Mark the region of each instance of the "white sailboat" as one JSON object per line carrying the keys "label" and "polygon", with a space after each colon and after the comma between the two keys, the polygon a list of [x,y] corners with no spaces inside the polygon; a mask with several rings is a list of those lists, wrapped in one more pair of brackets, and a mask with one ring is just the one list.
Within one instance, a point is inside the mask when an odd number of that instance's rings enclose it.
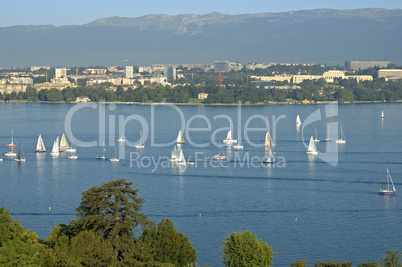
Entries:
{"label": "white sailboat", "polygon": [[384,112],[382,111],[381,116],[382,120],[384,117]]}
{"label": "white sailboat", "polygon": [[315,127],[315,137],[314,142],[320,142],[320,141],[317,137],[317,131]]}
{"label": "white sailboat", "polygon": [[306,153],[309,154],[315,155],[318,154],[318,151],[317,151],[313,137],[312,135],[309,142],[309,145]]}
{"label": "white sailboat", "polygon": [[103,144],[103,154],[102,155],[97,157],[97,159],[102,160],[106,160],[109,158],[107,157],[106,156],[106,151],[104,143]]}
{"label": "white sailboat", "polygon": [[43,140],[41,136],[41,133],[38,138],[37,145],[35,151],[36,152],[46,152],[46,150]]}
{"label": "white sailboat", "polygon": [[115,157],[114,158],[110,158],[110,161],[113,162],[119,162],[119,158],[117,158],[116,154],[117,156],[116,151],[116,146],[115,148]]}
{"label": "white sailboat", "polygon": [[14,147],[11,147],[11,151],[6,152],[5,155],[5,156],[10,157],[16,157],[17,155],[14,151]]}
{"label": "white sailboat", "polygon": [[341,127],[341,137],[337,139],[336,140],[335,142],[339,144],[343,144],[347,142],[346,141],[343,131],[342,126]]}
{"label": "white sailboat", "polygon": [[327,142],[331,141],[330,140],[329,136],[330,136],[329,130],[329,126],[327,124],[327,138],[326,138],[322,141]]}
{"label": "white sailboat", "polygon": [[[69,149],[64,150],[69,153],[75,153],[76,152],[76,148],[75,144],[72,143],[72,141],[71,142],[71,147],[67,148]],[[71,137],[70,140],[72,140],[72,139]]]}
{"label": "white sailboat", "polygon": [[143,139],[142,131],[140,131],[140,139],[139,143],[135,145],[135,148],[144,148],[145,146]]}
{"label": "white sailboat", "polygon": [[70,155],[69,154],[68,159],[78,159],[78,156],[74,153]]}
{"label": "white sailboat", "polygon": [[183,153],[183,150],[180,150],[179,156],[177,161],[176,164],[181,165],[186,165],[186,161]]}
{"label": "white sailboat", "polygon": [[185,144],[185,141],[181,130],[179,130],[179,131],[176,142],[178,144]]}
{"label": "white sailboat", "polygon": [[57,138],[54,142],[53,144],[52,151],[50,154],[53,156],[55,156],[59,155],[59,137],[57,137]]}
{"label": "white sailboat", "polygon": [[241,141],[241,137],[239,132],[238,135],[238,143],[233,146],[234,149],[243,149],[243,145]]}
{"label": "white sailboat", "polygon": [[265,138],[265,147],[274,147],[274,144],[269,131],[267,131]]}
{"label": "white sailboat", "polygon": [[218,154],[213,156],[214,159],[225,159],[226,157],[223,152],[223,149],[221,152],[221,147],[219,142],[219,152]]}
{"label": "white sailboat", "polygon": [[266,159],[263,160],[263,163],[267,163],[269,164],[274,163],[274,159],[273,154],[271,150],[269,150],[269,153]]}
{"label": "white sailboat", "polygon": [[173,162],[179,161],[178,160],[178,155],[177,150],[175,145],[171,153],[171,156],[170,161]]}
{"label": "white sailboat", "polygon": [[13,147],[13,148],[17,147],[17,144],[14,144],[13,139],[13,128],[11,131],[11,143],[5,146],[8,147]]}
{"label": "white sailboat", "polygon": [[225,143],[230,143],[228,144],[233,143],[237,143],[237,140],[233,140],[232,137],[232,132],[230,129],[227,134],[227,137],[222,141]]}
{"label": "white sailboat", "polygon": [[299,115],[297,115],[296,120],[296,125],[298,126],[302,124],[301,120]]}
{"label": "white sailboat", "polygon": [[[380,189],[379,194],[384,195],[395,195],[396,191],[395,187],[393,183],[392,178],[388,169],[387,170],[387,189]],[[392,186],[392,189],[390,189],[390,182]]]}
{"label": "white sailboat", "polygon": [[60,142],[59,149],[61,151],[65,151],[70,148],[67,140],[64,133],[63,134]]}

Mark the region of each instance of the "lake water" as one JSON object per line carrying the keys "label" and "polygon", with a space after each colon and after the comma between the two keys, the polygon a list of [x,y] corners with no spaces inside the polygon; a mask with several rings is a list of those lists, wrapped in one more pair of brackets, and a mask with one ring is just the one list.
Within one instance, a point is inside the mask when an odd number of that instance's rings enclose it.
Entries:
{"label": "lake water", "polygon": [[[298,260],[306,260],[310,266],[318,261],[353,261],[357,263],[380,260],[388,249],[402,251],[402,197],[398,191],[395,197],[377,195],[378,189],[386,187],[386,169],[389,169],[397,189],[402,190],[402,104],[375,104],[330,106],[302,105],[254,106],[196,106],[102,105],[39,104],[35,103],[1,103],[0,108],[0,151],[4,160],[0,164],[0,206],[4,206],[22,226],[38,233],[41,238],[46,238],[58,222],[67,223],[74,218],[83,191],[111,180],[123,178],[131,182],[145,200],[143,212],[158,223],[164,218],[170,218],[178,231],[186,235],[197,250],[198,265],[222,266],[220,247],[229,233],[248,229],[270,245],[276,253],[273,266],[286,266]],[[244,149],[239,151],[221,144],[228,161],[219,162],[209,159],[220,150],[211,143],[211,139],[220,140],[225,139],[229,124],[228,118],[233,119],[234,140],[240,127]],[[69,141],[73,136],[77,144],[78,160],[69,160],[64,152],[55,158],[50,155],[53,141],[65,131]],[[185,157],[196,161],[194,166],[180,167],[170,164],[169,159],[178,132],[181,127],[185,128],[186,144],[182,147]],[[332,140],[337,136],[341,126],[346,137],[346,144],[317,142],[318,155],[311,157],[305,153],[309,138],[317,132],[318,138],[323,139],[329,134]],[[269,119],[270,131],[274,138],[276,164],[266,166],[260,163],[266,153],[263,145],[266,129],[266,115]],[[19,163],[4,156],[11,136],[11,128],[27,162]],[[117,163],[95,160],[102,152],[103,143],[108,156],[120,155],[121,161]],[[34,150],[40,133],[48,150],[45,154],[35,154]],[[140,150],[131,146],[140,139],[140,129],[146,142],[145,148]],[[128,143],[115,142],[124,130]],[[295,122],[298,113],[304,123],[299,129]],[[385,119],[379,118],[384,109]]]}

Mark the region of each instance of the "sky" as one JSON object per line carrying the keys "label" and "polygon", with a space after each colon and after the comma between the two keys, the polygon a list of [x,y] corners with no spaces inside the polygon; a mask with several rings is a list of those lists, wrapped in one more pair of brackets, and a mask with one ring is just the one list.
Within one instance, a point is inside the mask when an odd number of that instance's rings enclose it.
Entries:
{"label": "sky", "polygon": [[402,0],[241,0],[205,0],[201,1],[181,0],[152,0],[150,1],[126,0],[19,0],[0,0],[0,27],[20,25],[47,25],[49,24],[57,26],[68,25],[80,25],[85,24],[100,18],[105,18],[115,16],[132,18],[150,14],[166,14],[170,15],[185,14],[205,14],[213,12],[218,12],[226,14],[238,14],[268,12],[281,12],[327,8],[340,9],[375,8],[402,9]]}

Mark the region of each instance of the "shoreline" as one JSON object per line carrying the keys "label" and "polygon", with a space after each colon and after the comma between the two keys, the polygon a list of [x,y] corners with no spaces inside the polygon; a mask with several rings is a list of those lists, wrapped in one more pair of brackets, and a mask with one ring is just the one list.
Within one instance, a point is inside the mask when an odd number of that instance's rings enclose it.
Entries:
{"label": "shoreline", "polygon": [[[188,106],[238,106],[240,103],[182,103],[160,102],[109,102],[105,101],[97,102],[60,102],[38,101],[12,100],[8,101],[2,101],[2,103],[16,104],[29,103],[54,104],[97,104],[101,103],[108,104],[131,105],[165,105]],[[291,102],[284,102],[270,101],[266,103],[257,103],[253,104],[249,103],[241,103],[240,106],[259,106],[282,105],[320,105],[333,104],[337,103],[339,105],[367,104],[392,103],[402,103],[402,100],[391,101],[387,101],[382,101],[348,101],[340,103],[336,101],[319,101],[310,103],[310,102],[295,101]]]}

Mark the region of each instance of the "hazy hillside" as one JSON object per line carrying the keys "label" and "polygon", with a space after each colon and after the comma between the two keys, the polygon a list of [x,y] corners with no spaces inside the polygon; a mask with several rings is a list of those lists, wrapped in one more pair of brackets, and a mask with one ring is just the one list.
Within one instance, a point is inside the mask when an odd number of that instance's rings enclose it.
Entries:
{"label": "hazy hillside", "polygon": [[41,26],[17,26],[0,28],[0,67],[14,67],[36,65],[64,66],[127,65],[145,65],[161,63],[205,63],[212,64],[216,60],[238,61],[242,63],[255,62],[294,62],[338,64],[343,65],[345,60],[388,60],[398,64],[402,64],[402,10],[370,9],[348,10],[333,10],[327,9],[280,13],[267,13],[236,15],[228,15],[217,13],[202,15],[149,15],[137,18],[127,18],[115,17],[99,19],[85,25],[56,27],[51,25]]}

